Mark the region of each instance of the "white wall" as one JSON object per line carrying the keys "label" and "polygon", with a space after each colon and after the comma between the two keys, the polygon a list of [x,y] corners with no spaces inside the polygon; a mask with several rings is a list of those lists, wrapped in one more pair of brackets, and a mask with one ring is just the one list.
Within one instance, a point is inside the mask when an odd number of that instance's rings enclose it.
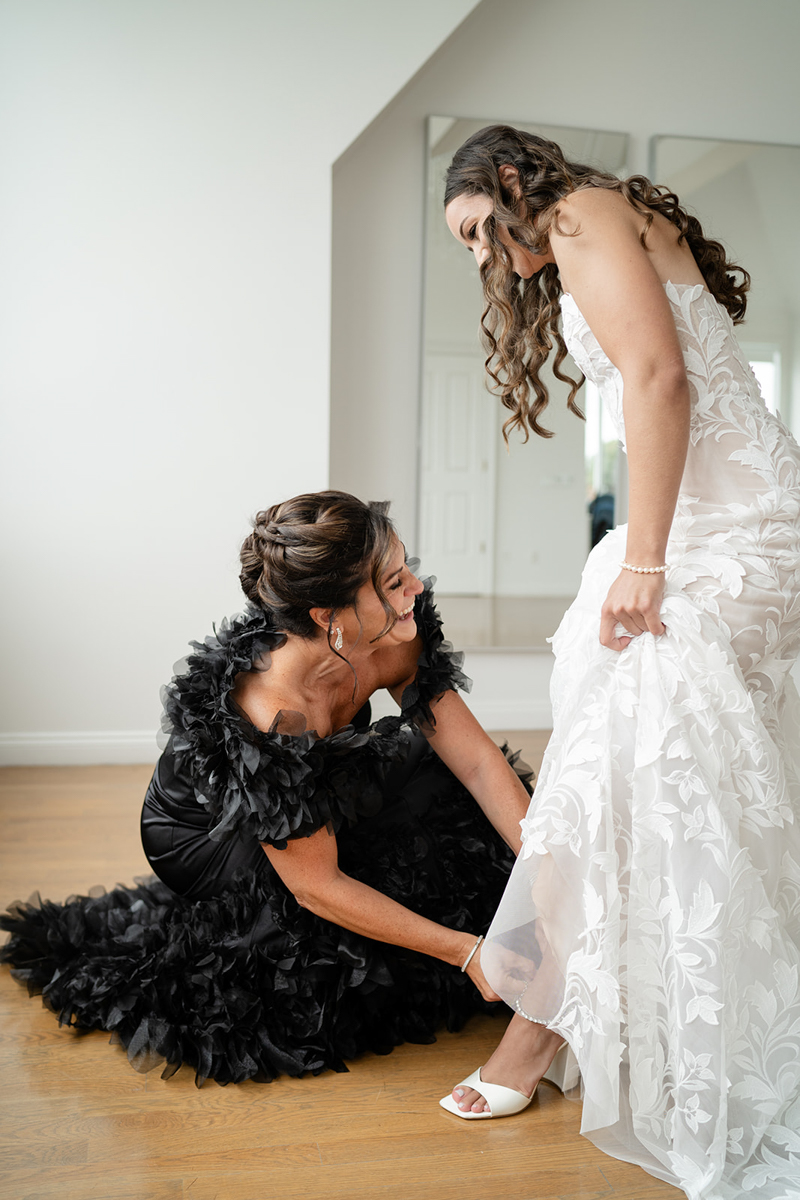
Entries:
{"label": "white wall", "polygon": [[[188,640],[241,603],[236,580],[236,546],[255,507],[327,482],[329,349],[332,353],[331,482],[367,496],[392,496],[402,529],[414,529],[425,115],[434,113],[534,120],[631,131],[634,169],[647,169],[647,139],[653,132],[800,142],[800,78],[796,70],[800,9],[795,0],[672,0],[485,0],[402,92],[397,92],[473,6],[472,0],[291,0],[6,0],[0,11],[2,198],[0,205],[0,388],[5,414],[1,479],[4,521],[2,761],[109,761],[150,756],[158,690]],[[331,336],[331,165],[335,160],[333,308]]]}
{"label": "white wall", "polygon": [[[668,6],[656,0],[485,0],[335,165],[333,203],[333,270],[331,482],[365,496],[391,496],[401,530],[412,544],[416,520],[416,456],[424,197],[425,117],[430,114],[591,127],[631,133],[630,171],[647,173],[649,139],[658,133],[800,144],[800,76],[796,64],[800,32],[800,5],[794,0],[675,0]],[[491,720],[493,697],[476,686],[471,703],[477,714]],[[502,722],[510,728],[515,714],[505,713]]]}
{"label": "white wall", "polygon": [[6,0],[0,13],[0,156],[4,178],[0,211],[0,385],[4,408],[3,507],[3,695],[0,762],[121,761],[153,757],[159,690],[191,637],[204,637],[213,620],[242,606],[237,579],[237,547],[252,511],[298,491],[324,487],[328,474],[331,165],[474,5],[475,0],[291,0]]}

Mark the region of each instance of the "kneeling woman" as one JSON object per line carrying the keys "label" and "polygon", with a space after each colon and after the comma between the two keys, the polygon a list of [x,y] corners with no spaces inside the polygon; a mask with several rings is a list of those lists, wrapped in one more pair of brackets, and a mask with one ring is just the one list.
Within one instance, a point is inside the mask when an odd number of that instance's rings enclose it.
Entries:
{"label": "kneeling woman", "polygon": [[[411,572],[384,505],[363,503],[341,492],[299,496],[259,514],[240,554],[248,611],[194,646],[185,668],[164,691],[167,742],[144,801],[142,843],[159,880],[62,905],[16,905],[1,923],[14,934],[2,953],[33,992],[40,992],[63,1023],[114,1031],[140,1070],[166,1060],[165,1076],[184,1063],[221,1083],[334,1068],[365,1049],[384,1054],[403,1041],[430,1042],[440,1024],[452,1029],[497,998],[481,972],[478,936],[491,921],[519,846],[519,822],[528,807],[527,780],[484,733],[454,690],[467,682],[442,635],[429,589]],[[401,714],[371,723],[368,698],[381,687],[391,691]]]}

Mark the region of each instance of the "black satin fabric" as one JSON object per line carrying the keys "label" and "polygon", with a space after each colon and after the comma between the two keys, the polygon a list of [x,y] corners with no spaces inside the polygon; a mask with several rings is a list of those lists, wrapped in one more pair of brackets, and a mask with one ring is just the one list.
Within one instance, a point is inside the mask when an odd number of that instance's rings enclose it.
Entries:
{"label": "black satin fabric", "polygon": [[169,745],[160,758],[146,794],[141,817],[141,839],[146,856],[156,875],[176,894],[193,899],[206,898],[218,894],[232,883],[237,871],[266,876],[271,870],[260,843],[237,834],[226,841],[212,841],[209,837],[210,818],[208,812],[196,802],[191,782],[176,773],[173,749]]}
{"label": "black satin fabric", "polygon": [[[192,783],[175,770],[175,757],[170,743],[160,758],[145,797],[141,819],[141,834],[144,851],[156,875],[176,894],[192,899],[206,899],[220,894],[245,872],[266,880],[275,878],[261,844],[237,831],[228,840],[216,841],[209,839],[211,816],[196,800]],[[430,788],[424,785],[425,771],[419,772],[420,765],[430,752],[424,736],[406,732],[402,758],[386,767],[381,782],[383,804],[377,818],[364,823],[366,828],[391,827],[408,821],[411,813],[422,814],[434,798]],[[359,712],[352,723],[356,729],[368,728],[370,721],[370,707],[368,702]],[[347,831],[341,831],[338,839],[347,843]]]}

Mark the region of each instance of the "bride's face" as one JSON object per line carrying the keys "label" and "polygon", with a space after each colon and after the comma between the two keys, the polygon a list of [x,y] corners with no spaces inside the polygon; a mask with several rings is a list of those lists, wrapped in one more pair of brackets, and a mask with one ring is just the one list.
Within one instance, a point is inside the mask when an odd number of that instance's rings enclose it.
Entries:
{"label": "bride's face", "polygon": [[[382,590],[395,614],[395,620],[389,631],[374,644],[373,648],[413,641],[417,633],[413,612],[415,599],[423,590],[423,584],[409,569],[406,563],[404,548],[398,539],[394,539],[392,552],[381,580]],[[366,650],[379,636],[386,625],[388,616],[372,583],[368,581],[359,590],[355,607],[339,615],[344,619],[343,631],[345,644],[344,653],[357,642]]]}
{"label": "bride's face", "polygon": [[[479,267],[491,258],[492,250],[485,231],[485,222],[494,209],[491,198],[483,194],[471,195],[463,194],[454,198],[445,208],[445,217],[452,235],[473,253]],[[498,237],[508,253],[514,272],[523,279],[530,278],[544,267],[546,263],[555,261],[550,254],[545,256],[535,254],[512,239],[506,226],[498,224]]]}

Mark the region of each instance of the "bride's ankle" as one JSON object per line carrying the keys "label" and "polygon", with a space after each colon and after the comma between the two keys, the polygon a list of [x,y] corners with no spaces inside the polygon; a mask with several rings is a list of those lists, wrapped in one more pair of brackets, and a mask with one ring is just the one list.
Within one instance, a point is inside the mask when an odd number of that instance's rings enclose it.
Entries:
{"label": "bride's ankle", "polygon": [[501,1041],[515,1045],[520,1053],[531,1053],[546,1052],[552,1049],[554,1054],[564,1042],[564,1038],[559,1034],[542,1023],[531,1021],[518,1014],[514,1014]]}
{"label": "bride's ankle", "polygon": [[499,1044],[483,1069],[483,1078],[488,1082],[509,1084],[529,1093],[537,1084],[542,1075],[547,1071],[564,1040],[561,1036],[545,1026],[530,1022],[515,1015]]}

